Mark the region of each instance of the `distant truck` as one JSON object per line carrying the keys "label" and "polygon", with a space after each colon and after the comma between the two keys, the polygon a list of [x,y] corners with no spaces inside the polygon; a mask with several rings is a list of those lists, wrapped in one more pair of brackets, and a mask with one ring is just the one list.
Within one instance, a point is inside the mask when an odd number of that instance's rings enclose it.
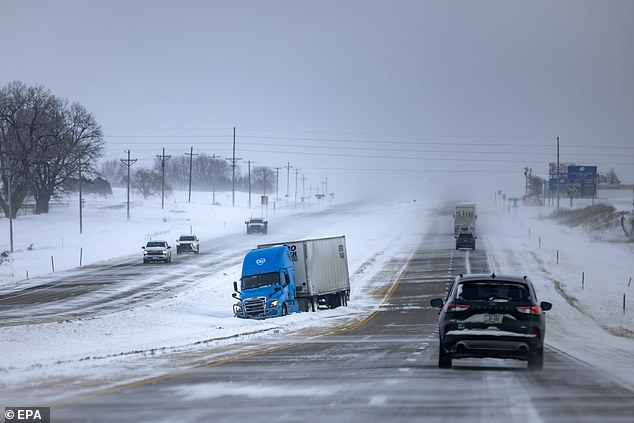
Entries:
{"label": "distant truck", "polygon": [[258,218],[252,218],[244,222],[246,225],[246,233],[249,234],[258,233],[267,234],[268,230],[268,222],[262,219]]}
{"label": "distant truck", "polygon": [[234,315],[239,318],[248,318],[261,319],[282,316],[293,312],[316,310],[319,306],[331,308],[347,305],[350,294],[350,287],[345,236],[260,245],[255,249],[248,252],[244,259],[239,289],[235,281],[233,297],[239,301],[233,306]]}
{"label": "distant truck", "polygon": [[192,234],[193,235],[181,235],[176,241],[177,250],[177,254],[180,254],[184,252],[192,252],[199,255],[200,246],[200,242],[197,236]]}
{"label": "distant truck", "polygon": [[458,236],[462,232],[471,233],[474,237],[476,234],[476,221],[477,217],[476,210],[476,204],[472,202],[456,202],[453,216],[454,218],[454,236]]}

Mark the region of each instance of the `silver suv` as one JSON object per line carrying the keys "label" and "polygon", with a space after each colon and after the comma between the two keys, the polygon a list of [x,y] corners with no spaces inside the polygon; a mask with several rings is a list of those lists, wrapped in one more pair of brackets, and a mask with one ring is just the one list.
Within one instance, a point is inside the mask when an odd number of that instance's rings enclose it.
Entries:
{"label": "silver suv", "polygon": [[171,248],[167,241],[159,240],[155,240],[153,241],[148,241],[145,246],[140,247],[144,250],[143,263],[158,262],[171,263]]}

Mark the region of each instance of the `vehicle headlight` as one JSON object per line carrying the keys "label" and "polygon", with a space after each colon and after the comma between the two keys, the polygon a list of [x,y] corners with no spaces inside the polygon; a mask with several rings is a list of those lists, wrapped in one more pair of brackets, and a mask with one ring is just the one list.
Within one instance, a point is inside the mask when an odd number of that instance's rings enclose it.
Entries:
{"label": "vehicle headlight", "polygon": [[147,255],[148,253],[148,251],[144,251],[144,255]]}
{"label": "vehicle headlight", "polygon": [[238,304],[234,304],[233,307],[234,314],[237,314],[241,312],[242,311],[242,307]]}
{"label": "vehicle headlight", "polygon": [[167,254],[167,250],[163,250],[162,254],[166,255]]}
{"label": "vehicle headlight", "polygon": [[275,299],[276,300],[272,300],[270,304],[270,308],[276,308],[278,306],[279,300]]}

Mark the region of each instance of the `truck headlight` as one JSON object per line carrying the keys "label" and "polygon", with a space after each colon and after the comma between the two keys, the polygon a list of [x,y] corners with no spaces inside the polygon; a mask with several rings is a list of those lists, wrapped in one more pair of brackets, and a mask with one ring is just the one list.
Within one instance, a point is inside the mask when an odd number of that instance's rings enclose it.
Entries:
{"label": "truck headlight", "polygon": [[242,311],[242,307],[240,305],[236,304],[234,304],[233,307],[234,314],[237,314],[241,312]]}
{"label": "truck headlight", "polygon": [[272,300],[269,306],[271,308],[276,308],[278,306],[279,300],[275,299],[276,300]]}

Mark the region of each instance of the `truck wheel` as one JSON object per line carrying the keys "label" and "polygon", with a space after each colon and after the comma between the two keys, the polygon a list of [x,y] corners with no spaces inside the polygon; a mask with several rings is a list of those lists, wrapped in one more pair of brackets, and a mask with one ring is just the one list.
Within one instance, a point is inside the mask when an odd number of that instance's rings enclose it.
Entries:
{"label": "truck wheel", "polygon": [[283,303],[282,306],[282,316],[286,316],[288,314],[287,307],[285,303]]}

